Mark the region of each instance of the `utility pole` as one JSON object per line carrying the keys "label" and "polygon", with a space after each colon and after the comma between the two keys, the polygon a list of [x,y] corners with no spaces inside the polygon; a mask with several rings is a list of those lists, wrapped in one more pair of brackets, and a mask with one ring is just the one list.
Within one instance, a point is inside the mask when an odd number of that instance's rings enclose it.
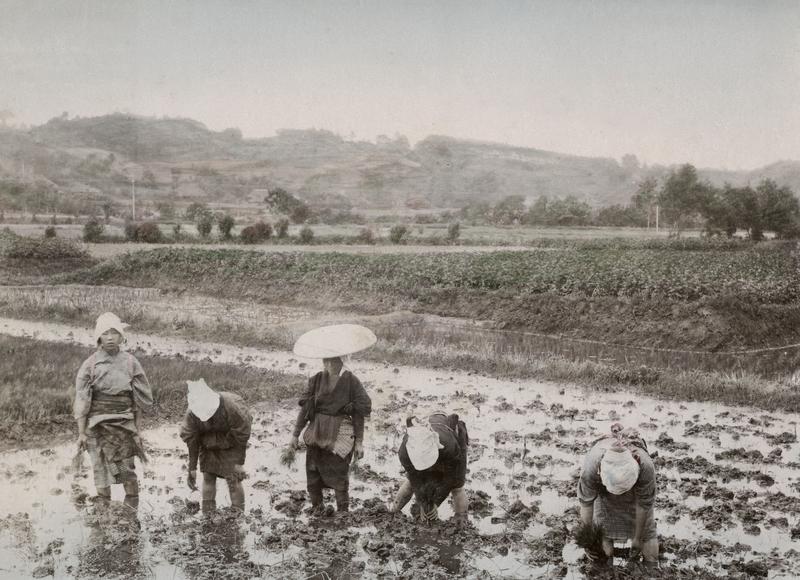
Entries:
{"label": "utility pole", "polygon": [[135,178],[131,177],[131,188],[132,210],[132,222],[136,222],[135,215],[135,208],[136,210],[135,201]]}

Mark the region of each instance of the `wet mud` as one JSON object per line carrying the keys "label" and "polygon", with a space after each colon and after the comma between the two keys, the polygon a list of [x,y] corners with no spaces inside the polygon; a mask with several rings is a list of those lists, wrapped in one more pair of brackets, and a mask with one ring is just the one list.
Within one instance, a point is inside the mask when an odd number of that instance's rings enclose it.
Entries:
{"label": "wet mud", "polygon": [[[657,523],[662,549],[661,576],[677,578],[793,578],[800,577],[800,461],[794,416],[712,404],[666,402],[620,393],[610,394],[533,382],[513,382],[467,374],[353,361],[351,367],[372,394],[374,412],[367,425],[364,458],[351,471],[351,512],[336,515],[329,495],[327,515],[311,517],[307,512],[303,451],[291,467],[280,462],[297,408],[292,400],[258,407],[246,465],[246,512],[232,511],[225,484],[219,484],[216,510],[202,509],[199,493],[186,488],[186,453],[174,424],[144,432],[151,462],[141,466],[139,505],[123,502],[123,490],[114,488],[111,504],[95,501],[89,463],[76,473],[71,468],[74,444],[0,453],[0,577],[117,578],[605,578],[652,577],[651,573],[619,556],[607,571],[591,568],[573,539],[578,520],[576,485],[582,454],[617,421],[639,428],[647,440],[658,470]],[[397,454],[406,415],[424,416],[437,409],[458,413],[468,425],[471,441],[467,485],[470,510],[467,525],[455,525],[449,501],[439,507],[440,520],[425,525],[413,521],[408,512],[391,516],[386,509],[403,479]],[[139,337],[131,345],[148,351],[265,366],[292,373],[315,372],[314,363],[278,353]],[[53,327],[40,327],[37,336],[64,339]],[[76,330],[73,340],[84,340]]]}

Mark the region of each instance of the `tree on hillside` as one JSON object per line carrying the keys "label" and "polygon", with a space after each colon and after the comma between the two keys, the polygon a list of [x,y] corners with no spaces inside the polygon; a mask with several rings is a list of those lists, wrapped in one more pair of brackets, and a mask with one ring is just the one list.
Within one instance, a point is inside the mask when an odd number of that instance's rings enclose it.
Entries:
{"label": "tree on hillside", "polygon": [[639,209],[646,211],[647,221],[647,227],[650,228],[651,222],[652,209],[657,200],[658,194],[658,183],[655,178],[649,177],[640,182],[637,186],[637,189],[631,200],[634,206]]}
{"label": "tree on hillside", "polygon": [[289,225],[289,220],[282,218],[276,222],[275,227],[275,236],[280,239],[285,239],[288,235]]}
{"label": "tree on hillside", "polygon": [[296,224],[301,224],[308,220],[312,215],[311,209],[304,203],[301,202],[300,204],[296,206],[290,211],[289,216],[291,221]]}
{"label": "tree on hillside", "polygon": [[761,213],[761,221],[764,229],[773,231],[780,237],[786,237],[790,234],[795,234],[800,224],[800,202],[788,186],[779,187],[774,181],[767,179],[759,184],[756,189],[758,196]]}
{"label": "tree on hillside", "polygon": [[509,225],[522,222],[526,211],[525,202],[525,198],[520,195],[513,195],[505,197],[501,200],[492,208],[491,215],[491,221],[498,225]]}
{"label": "tree on hillside", "polygon": [[207,204],[199,202],[193,202],[185,209],[185,216],[187,220],[193,221],[197,218],[200,213],[204,213],[209,211]]}
{"label": "tree on hillside", "polygon": [[217,216],[218,229],[223,239],[227,240],[231,239],[231,232],[235,224],[234,218],[229,214],[225,214],[221,216]]}
{"label": "tree on hillside", "polygon": [[750,228],[744,225],[748,212],[746,208],[751,205],[756,193],[750,187],[736,188],[727,183],[722,190],[718,189],[708,196],[701,213],[706,220],[705,229],[706,233],[711,235],[725,233],[729,238],[735,233],[738,227]]}
{"label": "tree on hillside", "polygon": [[101,205],[101,208],[103,212],[105,221],[107,224],[110,220],[110,217],[115,214],[117,210],[116,205],[112,200],[106,198]]}
{"label": "tree on hillside", "polygon": [[267,195],[264,199],[264,201],[270,211],[275,214],[288,216],[295,224],[304,223],[311,215],[311,210],[306,203],[291,194],[283,188],[278,187],[269,190]]}
{"label": "tree on hillside", "polygon": [[587,202],[581,201],[573,196],[568,196],[562,200],[558,198],[550,201],[548,207],[549,225],[578,226],[588,225],[591,218],[591,208]]}
{"label": "tree on hillside", "polygon": [[549,199],[547,195],[539,196],[529,209],[525,217],[525,223],[533,225],[545,225],[548,221],[548,211]]}
{"label": "tree on hillside", "polygon": [[709,185],[700,182],[695,167],[690,164],[684,164],[679,168],[670,172],[664,181],[658,195],[658,201],[663,215],[673,231],[678,235],[690,218],[699,213],[708,201],[708,196],[711,190]]}
{"label": "tree on hillside", "polygon": [[213,226],[214,220],[213,214],[209,211],[200,214],[197,218],[197,226],[198,232],[203,238],[207,238],[210,234]]}
{"label": "tree on hillside", "polygon": [[762,240],[764,231],[773,231],[780,237],[792,236],[800,220],[800,203],[789,187],[779,187],[773,180],[764,180],[755,188],[750,186],[734,187],[727,185],[721,190],[713,191],[701,211],[706,220],[706,230],[711,233],[723,231],[730,237],[739,229],[745,229],[752,240]]}

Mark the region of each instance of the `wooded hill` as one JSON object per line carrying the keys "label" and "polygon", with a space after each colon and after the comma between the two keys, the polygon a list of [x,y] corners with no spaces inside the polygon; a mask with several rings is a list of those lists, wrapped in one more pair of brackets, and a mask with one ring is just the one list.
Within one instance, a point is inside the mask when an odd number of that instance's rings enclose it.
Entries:
{"label": "wooded hill", "polygon": [[[531,201],[543,195],[551,198],[573,196],[595,207],[628,202],[638,183],[646,177],[662,177],[670,168],[662,166],[641,166],[632,155],[620,161],[608,158],[591,158],[500,144],[461,140],[443,136],[430,136],[411,147],[405,137],[378,137],[376,142],[350,141],[326,130],[284,130],[270,138],[244,139],[237,128],[216,132],[191,119],[160,119],[118,114],[99,117],[70,119],[65,115],[28,130],[0,129],[0,178],[47,183],[62,193],[125,196],[131,175],[155,198],[179,198],[193,200],[260,201],[266,189],[281,187],[301,198],[325,204],[360,207],[453,207],[476,201],[495,202],[509,195],[522,195]],[[782,161],[751,172],[699,169],[699,176],[715,185],[755,183],[766,177],[800,192],[800,161]]]}

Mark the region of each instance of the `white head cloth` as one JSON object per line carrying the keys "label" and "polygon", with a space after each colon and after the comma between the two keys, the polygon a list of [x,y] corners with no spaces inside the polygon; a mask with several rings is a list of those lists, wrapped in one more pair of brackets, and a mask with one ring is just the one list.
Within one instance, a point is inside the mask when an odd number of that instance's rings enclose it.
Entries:
{"label": "white head cloth", "polygon": [[630,450],[616,444],[606,451],[601,461],[600,470],[601,481],[609,493],[616,495],[624,494],[634,486],[638,478],[640,468],[638,463]]}
{"label": "white head cloth", "polygon": [[210,419],[218,409],[220,402],[220,395],[209,387],[203,378],[196,381],[187,381],[188,389],[188,407],[191,413],[195,415],[200,421],[206,421]]}
{"label": "white head cloth", "polygon": [[406,445],[406,449],[409,457],[415,469],[419,471],[427,469],[435,464],[438,459],[439,449],[444,447],[440,442],[438,435],[426,421],[424,424],[414,425],[407,429],[408,437]]}
{"label": "white head cloth", "polygon": [[102,334],[111,329],[114,329],[124,336],[125,329],[127,329],[129,325],[121,321],[118,316],[111,312],[107,312],[100,315],[97,319],[94,334],[95,342],[99,341]]}

